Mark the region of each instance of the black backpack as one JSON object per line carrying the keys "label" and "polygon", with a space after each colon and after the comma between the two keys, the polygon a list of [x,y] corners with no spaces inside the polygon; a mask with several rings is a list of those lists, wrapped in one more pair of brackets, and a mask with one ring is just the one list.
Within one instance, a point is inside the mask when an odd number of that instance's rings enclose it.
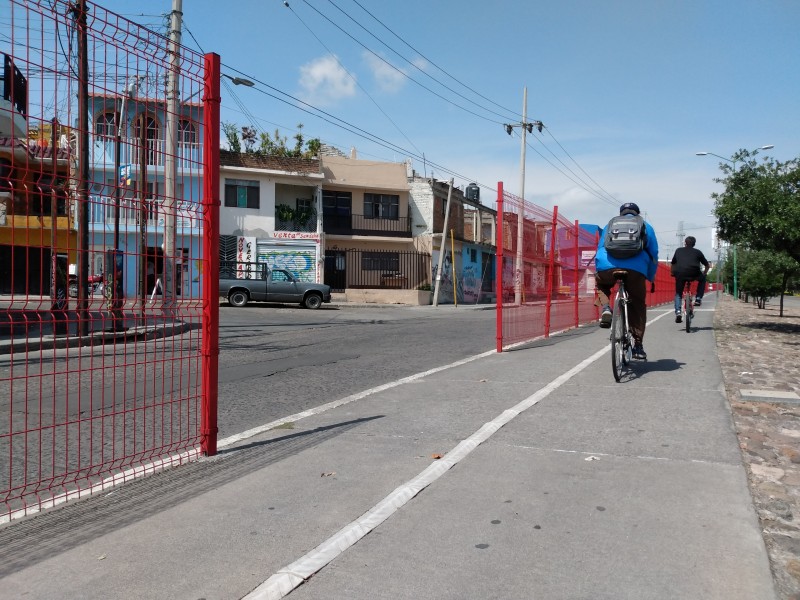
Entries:
{"label": "black backpack", "polygon": [[608,255],[615,258],[631,258],[646,249],[646,231],[644,219],[640,215],[626,214],[613,217],[605,228],[604,246]]}

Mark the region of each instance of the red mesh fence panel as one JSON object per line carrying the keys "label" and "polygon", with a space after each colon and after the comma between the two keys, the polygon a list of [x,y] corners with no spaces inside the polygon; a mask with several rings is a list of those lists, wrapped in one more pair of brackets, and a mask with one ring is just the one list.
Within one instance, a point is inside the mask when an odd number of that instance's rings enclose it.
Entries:
{"label": "red mesh fence panel", "polygon": [[210,204],[203,196],[204,156],[203,139],[207,126],[204,105],[206,67],[204,57],[99,6],[83,2],[2,0],[0,48],[4,65],[0,106],[0,349],[0,517],[4,520],[196,455],[201,442],[204,355],[201,328],[208,292],[203,293],[203,230]]}
{"label": "red mesh fence panel", "polygon": [[[535,205],[504,191],[501,182],[498,186],[498,269],[503,268],[498,277],[498,332],[498,349],[542,337],[597,320],[600,313],[595,305],[594,262],[598,240],[597,228],[582,228],[577,221],[570,221],[555,208],[551,211]],[[648,295],[648,307],[671,302],[674,296],[674,281],[666,264],[659,264],[656,279],[656,293]]]}

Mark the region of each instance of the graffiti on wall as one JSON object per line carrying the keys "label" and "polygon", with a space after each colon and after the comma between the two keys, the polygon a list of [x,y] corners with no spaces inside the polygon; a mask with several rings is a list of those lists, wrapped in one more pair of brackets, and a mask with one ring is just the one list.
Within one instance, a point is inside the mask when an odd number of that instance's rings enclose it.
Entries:
{"label": "graffiti on wall", "polygon": [[315,254],[313,250],[269,250],[259,252],[258,258],[258,262],[267,264],[270,269],[275,268],[284,269],[290,272],[301,281],[308,282],[316,282],[316,273]]}

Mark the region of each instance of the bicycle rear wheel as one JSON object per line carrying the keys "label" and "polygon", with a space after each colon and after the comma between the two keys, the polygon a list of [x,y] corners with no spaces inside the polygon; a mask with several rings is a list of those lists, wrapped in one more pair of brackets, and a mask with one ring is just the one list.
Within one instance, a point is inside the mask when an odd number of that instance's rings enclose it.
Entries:
{"label": "bicycle rear wheel", "polygon": [[683,306],[685,326],[685,330],[688,334],[690,332],[690,328],[691,322],[693,315],[692,304],[692,298],[690,294],[686,293],[684,295],[684,306]]}
{"label": "bicycle rear wheel", "polygon": [[625,363],[625,339],[623,307],[622,299],[618,298],[613,310],[610,339],[611,341],[612,368],[615,380],[619,382],[622,376]]}

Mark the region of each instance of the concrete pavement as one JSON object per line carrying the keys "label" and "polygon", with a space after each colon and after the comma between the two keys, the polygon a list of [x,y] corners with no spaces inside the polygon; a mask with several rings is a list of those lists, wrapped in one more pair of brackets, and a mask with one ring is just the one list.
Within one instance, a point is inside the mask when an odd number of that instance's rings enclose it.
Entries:
{"label": "concrete pavement", "polygon": [[708,297],[689,335],[674,323],[670,308],[651,309],[645,344],[649,361],[637,364],[633,378],[615,384],[608,354],[608,331],[590,326],[499,354],[489,351],[467,360],[358,395],[246,439],[222,441],[220,455],[153,476],[0,530],[0,598],[230,598],[371,599],[543,598],[548,599],[698,598],[755,600],[776,598],[773,582],[725,392],[712,328],[713,298]]}

